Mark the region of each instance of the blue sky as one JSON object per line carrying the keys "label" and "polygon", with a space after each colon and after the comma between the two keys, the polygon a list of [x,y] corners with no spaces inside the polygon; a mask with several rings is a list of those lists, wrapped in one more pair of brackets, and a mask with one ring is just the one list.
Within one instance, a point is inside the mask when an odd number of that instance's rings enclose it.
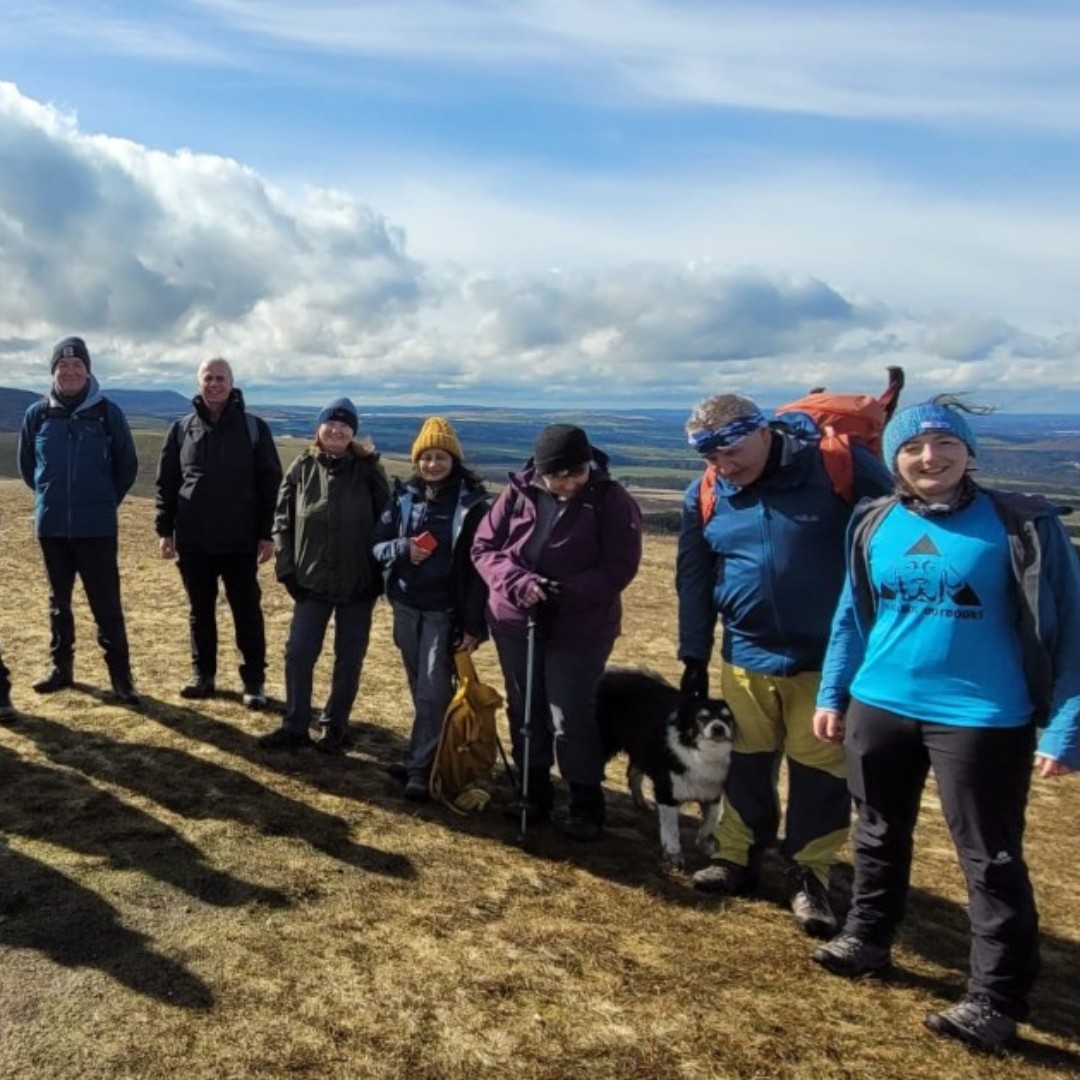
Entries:
{"label": "blue sky", "polygon": [[199,360],[225,354],[253,400],[316,401],[345,391],[361,402],[682,406],[717,390],[739,390],[773,403],[823,383],[837,389],[876,389],[888,363],[907,367],[912,396],[957,389],[1014,411],[1080,411],[1080,6],[1074,3],[739,3],[644,0],[434,0],[332,3],[267,0],[6,0],[0,42],[0,356],[4,385],[40,388],[51,343],[70,332],[85,335],[104,384],[189,389]]}

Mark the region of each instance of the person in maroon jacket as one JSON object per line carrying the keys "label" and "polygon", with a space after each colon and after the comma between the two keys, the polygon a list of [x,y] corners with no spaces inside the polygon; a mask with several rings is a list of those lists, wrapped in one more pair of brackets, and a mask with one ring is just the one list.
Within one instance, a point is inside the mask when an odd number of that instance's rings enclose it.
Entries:
{"label": "person in maroon jacket", "polygon": [[[590,445],[586,431],[569,424],[553,424],[541,431],[526,467],[510,476],[507,485],[478,527],[472,548],[473,561],[489,589],[487,616],[505,680],[514,759],[520,772],[523,766],[524,726],[528,721],[530,738],[527,820],[536,824],[550,819],[554,794],[550,770],[554,757],[571,793],[566,835],[578,840],[596,840],[604,825],[604,759],[595,718],[596,688],[621,627],[621,594],[637,574],[642,552],[641,513],[636,501],[607,472],[607,455]],[[531,717],[525,718],[527,629],[531,614],[537,625]]]}

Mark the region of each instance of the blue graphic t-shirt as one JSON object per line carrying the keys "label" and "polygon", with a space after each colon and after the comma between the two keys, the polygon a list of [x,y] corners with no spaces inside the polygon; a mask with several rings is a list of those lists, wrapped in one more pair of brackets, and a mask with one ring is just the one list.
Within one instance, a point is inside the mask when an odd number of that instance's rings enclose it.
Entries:
{"label": "blue graphic t-shirt", "polygon": [[850,690],[853,696],[868,704],[924,721],[964,726],[1015,727],[1031,722],[1033,707],[1022,671],[1016,607],[1005,531],[988,498],[982,493],[968,507],[952,515],[921,518],[898,505],[889,512],[871,538],[869,550],[871,581],[876,597],[876,617],[868,638],[866,656]]}

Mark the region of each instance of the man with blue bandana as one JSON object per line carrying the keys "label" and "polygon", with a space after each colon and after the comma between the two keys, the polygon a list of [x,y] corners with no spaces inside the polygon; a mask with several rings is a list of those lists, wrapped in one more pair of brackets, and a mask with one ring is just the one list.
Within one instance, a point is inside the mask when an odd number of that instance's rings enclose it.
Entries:
{"label": "man with blue bandana", "polygon": [[[772,425],[753,400],[724,393],[704,400],[693,409],[686,428],[690,444],[707,463],[704,475],[689,486],[683,504],[676,579],[679,607],[679,656],[685,667],[681,688],[688,694],[706,695],[717,621],[722,625],[721,692],[737,719],[735,745],[713,862],[694,876],[694,886],[704,892],[730,895],[751,893],[756,885],[763,855],[781,831],[777,779],[782,756],[788,767],[788,801],[780,850],[790,866],[790,901],[797,924],[810,935],[830,937],[838,927],[827,895],[831,869],[849,830],[850,810],[842,748],[815,740],[812,724],[820,671],[844,572],[844,536],[853,507],[835,491],[816,440],[781,424]],[[893,480],[869,450],[853,444],[854,499],[891,493]]]}

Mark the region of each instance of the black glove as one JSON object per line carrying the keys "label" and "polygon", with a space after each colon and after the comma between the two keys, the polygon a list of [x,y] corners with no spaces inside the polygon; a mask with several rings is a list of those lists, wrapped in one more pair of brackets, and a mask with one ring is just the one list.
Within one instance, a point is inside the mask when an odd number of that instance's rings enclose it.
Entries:
{"label": "black glove", "polygon": [[295,602],[300,602],[308,597],[308,591],[299,586],[297,578],[295,574],[288,574],[278,579]]}
{"label": "black glove", "polygon": [[561,599],[561,585],[557,582],[544,579],[542,586],[545,593],[545,599],[534,605],[532,609],[532,615],[541,637],[545,638],[550,636],[555,622],[558,616]]}
{"label": "black glove", "polygon": [[680,692],[691,698],[707,698],[709,693],[709,675],[707,662],[695,659],[684,659],[684,670],[680,684]]}

